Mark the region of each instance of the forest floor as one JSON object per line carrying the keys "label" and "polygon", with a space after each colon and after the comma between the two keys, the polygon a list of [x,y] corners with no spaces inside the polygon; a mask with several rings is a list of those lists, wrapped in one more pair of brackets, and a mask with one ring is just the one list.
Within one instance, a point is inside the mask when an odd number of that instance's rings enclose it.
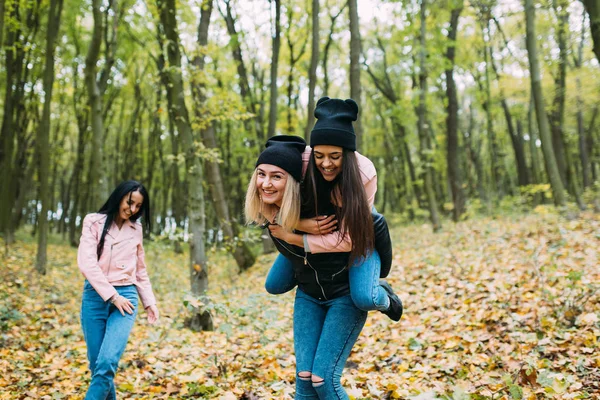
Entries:
{"label": "forest floor", "polygon": [[[490,218],[477,218],[457,224],[446,223],[442,233],[432,234],[429,224],[393,228],[395,259],[389,281],[404,301],[406,315],[396,324],[380,313],[372,312],[344,370],[342,382],[352,399],[473,399],[600,398],[600,292],[600,216],[587,212],[569,221],[544,209],[537,213]],[[211,254],[210,287],[216,331],[195,333],[182,326],[191,301],[185,289],[189,288],[187,255],[177,255],[164,243],[146,243],[147,260],[162,315],[159,326],[148,326],[143,312],[139,315],[116,378],[120,398],[157,398],[292,399],[295,378],[292,330],[293,292],[279,296],[266,295],[262,285],[274,255],[262,256],[250,270],[237,275],[230,259],[219,252]],[[83,279],[76,265],[76,250],[55,240],[48,248],[49,274],[41,277],[34,272],[35,242],[23,234],[1,259],[0,282],[0,399],[82,399],[89,379],[79,316]]]}

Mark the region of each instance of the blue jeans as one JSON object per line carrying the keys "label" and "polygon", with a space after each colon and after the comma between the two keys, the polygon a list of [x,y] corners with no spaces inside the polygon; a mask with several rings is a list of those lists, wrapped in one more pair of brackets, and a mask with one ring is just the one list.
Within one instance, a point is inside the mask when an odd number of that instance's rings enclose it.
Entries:
{"label": "blue jeans", "polygon": [[104,301],[86,279],[84,286],[81,311],[81,322],[87,349],[87,355],[92,376],[85,400],[116,400],[116,393],[114,383],[114,378],[120,358],[125,349],[137,313],[138,293],[135,285],[115,287],[118,293],[133,303],[135,309],[133,314],[126,313],[123,317],[119,310],[108,301]]}
{"label": "blue jeans", "polygon": [[[386,291],[379,284],[379,277],[381,265],[379,256],[377,252],[373,251],[364,259],[358,260],[349,270],[349,278],[351,295],[355,305],[360,309],[366,311],[371,311],[375,310],[384,311],[390,307],[390,301]],[[280,294],[288,292],[297,285],[291,261],[279,253],[269,272],[265,284],[265,288],[269,294]]]}
{"label": "blue jeans", "polygon": [[[350,296],[343,296],[332,300],[320,301],[297,289],[294,307],[294,344],[296,359],[296,392],[295,399],[319,399],[323,400],[342,399],[350,399],[341,385],[340,380],[346,361],[365,323],[368,313],[359,309],[355,306]],[[300,373],[311,373],[315,378],[319,377],[324,381],[317,383],[312,381],[310,377],[301,377]]]}

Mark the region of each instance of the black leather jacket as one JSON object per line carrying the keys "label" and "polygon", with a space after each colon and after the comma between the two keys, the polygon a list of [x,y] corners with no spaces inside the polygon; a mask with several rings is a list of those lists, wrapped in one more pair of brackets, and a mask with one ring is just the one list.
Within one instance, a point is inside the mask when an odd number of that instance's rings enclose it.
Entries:
{"label": "black leather jacket", "polygon": [[[306,253],[302,247],[296,246],[271,236],[278,251],[292,262],[298,286],[305,293],[319,300],[329,300],[350,294],[348,266],[350,252],[319,253],[318,254]],[[392,252],[391,241],[386,220],[382,214],[372,213],[375,233],[375,248],[381,257],[381,270],[380,277],[385,277],[389,273],[392,260]]]}

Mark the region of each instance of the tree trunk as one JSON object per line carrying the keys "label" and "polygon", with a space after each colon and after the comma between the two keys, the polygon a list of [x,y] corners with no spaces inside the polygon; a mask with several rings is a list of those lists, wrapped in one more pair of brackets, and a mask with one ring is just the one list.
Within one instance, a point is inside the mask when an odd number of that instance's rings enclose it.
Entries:
{"label": "tree trunk", "polygon": [[312,34],[311,57],[309,72],[309,90],[308,97],[307,120],[305,131],[305,138],[308,143],[311,135],[310,134],[315,122],[314,112],[315,104],[315,90],[317,78],[317,73],[316,73],[319,60],[319,12],[320,8],[319,4],[319,0],[312,0]]}
{"label": "tree trunk", "polygon": [[324,47],[322,63],[323,79],[323,95],[328,95],[329,91],[329,71],[328,66],[329,52],[332,45],[334,41],[333,36],[335,32],[335,26],[337,18],[341,15],[348,3],[344,2],[338,13],[334,15],[330,15],[330,21],[331,21],[329,33],[326,43]]}
{"label": "tree trunk", "polygon": [[99,58],[102,41],[103,23],[103,17],[101,9],[101,0],[92,0],[92,6],[94,25],[92,32],[92,38],[86,58],[85,79],[88,92],[88,104],[91,112],[92,140],[92,145],[94,150],[91,154],[91,179],[89,183],[91,192],[91,198],[102,198],[104,194],[108,192],[108,187],[103,166],[103,150],[104,136],[102,96],[96,80],[97,73],[96,66]]}
{"label": "tree trunk", "polygon": [[[350,27],[349,25],[350,35],[350,97],[356,101],[360,110],[361,104],[361,93],[362,91],[360,77],[361,40],[357,0],[348,0]],[[361,149],[362,139],[362,135],[361,112],[359,112],[358,118],[354,125],[356,136],[356,141],[357,149]]]}
{"label": "tree trunk", "polygon": [[47,251],[48,221],[48,213],[50,197],[49,177],[50,151],[49,147],[50,117],[52,98],[52,93],[54,78],[54,60],[55,42],[58,32],[62,10],[63,0],[50,0],[50,5],[48,17],[46,44],[45,67],[43,82],[44,98],[44,102],[42,119],[40,123],[36,142],[39,166],[38,170],[39,188],[39,199],[42,204],[40,218],[38,218],[38,242],[36,262],[36,269],[41,275],[46,275]]}
{"label": "tree trunk", "polygon": [[267,134],[268,138],[274,136],[276,131],[277,113],[278,84],[277,82],[279,58],[281,43],[281,0],[271,0],[275,7],[275,12],[274,31],[272,34],[272,54],[270,74],[270,100],[269,113],[268,132]]}
{"label": "tree trunk", "polygon": [[583,116],[584,104],[583,99],[581,95],[583,88],[580,76],[580,73],[583,62],[583,48],[585,41],[585,30],[586,14],[584,10],[582,21],[581,36],[577,52],[577,56],[573,58],[576,71],[576,114],[578,138],[578,145],[580,160],[581,160],[583,184],[584,189],[592,185],[592,175],[590,159],[590,154],[588,151],[587,143],[588,141],[584,125],[584,114]]}
{"label": "tree trunk", "polygon": [[569,175],[568,168],[568,157],[563,132],[565,103],[566,97],[566,84],[567,58],[568,54],[566,34],[568,30],[568,21],[569,15],[566,11],[568,5],[563,1],[557,0],[553,0],[552,4],[557,14],[558,24],[557,30],[558,32],[557,37],[559,56],[558,69],[555,76],[555,85],[553,105],[549,120],[551,126],[552,138],[552,142],[559,172],[563,185],[568,188],[572,186],[569,181],[574,178]]}
{"label": "tree trunk", "polygon": [[[243,58],[240,37],[235,26],[235,20],[231,6],[231,0],[222,0],[226,7],[225,12],[218,9],[225,20],[228,33],[232,40],[232,54],[237,66],[237,70],[239,78],[240,93],[250,111],[255,116],[252,120],[254,123],[253,128],[261,147],[265,140],[265,133],[261,121],[257,102],[253,95],[249,82],[249,76]],[[251,120],[246,120],[245,125],[248,132],[253,131],[249,124]]]}
{"label": "tree trunk", "polygon": [[582,0],[590,19],[590,23],[591,33],[593,41],[593,50],[599,62],[600,60],[600,0]]}
{"label": "tree trunk", "polygon": [[[286,125],[287,134],[291,135],[296,133],[295,130],[296,124],[293,120],[292,116],[296,108],[296,100],[298,97],[297,92],[294,88],[294,74],[295,66],[302,57],[304,55],[308,41],[308,35],[304,36],[304,40],[300,47],[297,55],[295,51],[297,43],[294,42],[292,36],[292,24],[288,24],[288,27],[286,31],[286,35],[289,51],[289,62],[288,79],[287,96],[288,100],[287,113],[287,127]],[[289,6],[287,17],[288,21],[292,21],[294,19],[293,8]]]}
{"label": "tree trunk", "polygon": [[484,183],[484,172],[483,163],[480,156],[481,152],[481,141],[474,143],[475,120],[474,116],[473,103],[470,107],[468,128],[464,135],[465,143],[465,148],[467,152],[467,158],[472,162],[476,177],[475,185],[479,198],[483,203],[487,204],[489,200],[486,193]]}
{"label": "tree trunk", "polygon": [[535,8],[533,4],[533,0],[525,0],[526,34],[526,42],[529,61],[532,89],[536,110],[536,114],[546,169],[552,189],[554,201],[557,206],[562,206],[566,205],[566,197],[564,191],[564,187],[561,180],[552,143],[552,139],[547,115],[544,106],[544,101],[541,80],[539,62],[537,56],[535,25]]}
{"label": "tree trunk", "polygon": [[424,173],[424,187],[427,198],[433,230],[436,232],[441,229],[441,222],[439,216],[437,203],[434,189],[432,160],[426,124],[427,116],[427,111],[426,98],[428,89],[427,84],[426,47],[426,12],[427,0],[422,0],[421,4],[420,19],[420,34],[419,71],[419,91],[418,122],[418,130],[420,141],[421,157]]}
{"label": "tree trunk", "polygon": [[500,153],[493,122],[491,91],[491,81],[489,71],[490,58],[493,58],[490,53],[489,40],[490,25],[488,20],[487,29],[486,31],[482,25],[482,31],[484,42],[485,79],[485,100],[483,104],[483,107],[486,113],[487,131],[490,155],[491,167],[492,186],[496,191],[496,195],[500,198],[504,197],[503,182],[503,176],[501,167],[502,163],[500,159]]}
{"label": "tree trunk", "polygon": [[[524,186],[528,184],[529,180],[526,163],[523,137],[519,135],[518,130],[515,130],[511,113],[503,88],[500,86],[500,101],[504,114],[507,125],[509,135],[515,156],[516,164],[517,162],[518,186]],[[490,57],[493,71],[497,80],[501,80],[496,63],[493,57]],[[492,49],[491,53],[494,53]]]}
{"label": "tree trunk", "polygon": [[[13,207],[16,197],[16,179],[13,172],[14,165],[15,139],[16,133],[15,125],[14,110],[18,105],[15,99],[16,94],[14,88],[16,81],[21,74],[21,69],[23,53],[22,48],[14,46],[19,40],[19,34],[20,30],[8,30],[6,48],[16,47],[17,51],[5,51],[5,62],[6,74],[5,93],[3,105],[3,114],[2,125],[0,131],[0,166],[3,173],[3,179],[0,180],[0,232],[4,237],[6,246],[12,242],[13,227],[11,225],[11,216]],[[16,3],[14,7],[10,10],[9,18],[16,19],[19,12],[19,3]],[[4,26],[1,26],[0,32],[4,30]]]}
{"label": "tree trunk", "polygon": [[[196,153],[198,148],[197,141],[191,126],[188,110],[185,102],[179,38],[177,27],[175,0],[158,0],[157,5],[159,10],[161,27],[166,41],[166,50],[169,63],[172,67],[165,74],[168,81],[167,90],[167,96],[171,99],[170,103],[173,107],[172,114],[175,118],[175,124],[186,152],[185,158],[188,177],[188,204],[190,235],[190,272],[191,292],[197,297],[205,297],[208,287],[208,272],[204,241],[205,227],[205,210],[203,186],[203,168],[201,160]],[[210,313],[206,310],[197,310],[188,322],[191,329],[196,330],[213,330],[213,322]]]}
{"label": "tree trunk", "polygon": [[531,167],[533,174],[533,183],[538,184],[542,184],[542,172],[539,166],[539,157],[537,149],[537,136],[535,130],[534,116],[535,110],[535,105],[534,101],[533,96],[531,96],[530,105],[528,113],[529,142],[530,146],[531,162]]}
{"label": "tree trunk", "polygon": [[445,70],[446,80],[446,93],[448,100],[446,124],[447,126],[447,160],[448,176],[453,204],[453,219],[456,223],[465,211],[465,197],[462,188],[462,174],[460,169],[459,160],[458,125],[458,102],[455,82],[454,77],[455,53],[457,30],[459,18],[463,8],[463,2],[459,1],[451,11],[450,22],[450,27],[448,33],[448,44],[446,55],[449,62],[449,68]]}
{"label": "tree trunk", "polygon": [[600,107],[596,106],[593,111],[589,126],[587,130],[588,133],[587,138],[587,147],[589,151],[591,163],[592,182],[595,182],[598,178],[597,168],[598,166],[598,160],[600,160],[600,149],[595,144],[597,140],[594,138],[595,126],[595,122],[600,109]]}
{"label": "tree trunk", "polygon": [[[217,160],[206,160],[207,178],[214,208],[224,234],[224,238],[232,252],[240,271],[246,270],[254,264],[255,258],[246,243],[238,240],[233,220],[230,216],[226,195],[225,187],[222,180],[220,166]],[[214,121],[208,120],[209,116],[201,113],[206,107],[206,84],[202,82],[195,82],[192,86],[196,104],[194,108],[196,112],[196,117],[203,125],[202,131],[203,141],[206,148],[218,152],[218,148],[215,134]],[[214,1],[208,0],[202,9],[200,23],[198,29],[198,47],[205,48],[208,44],[208,30]],[[200,51],[200,55],[195,57],[192,62],[197,72],[203,71],[205,64],[204,53]]]}

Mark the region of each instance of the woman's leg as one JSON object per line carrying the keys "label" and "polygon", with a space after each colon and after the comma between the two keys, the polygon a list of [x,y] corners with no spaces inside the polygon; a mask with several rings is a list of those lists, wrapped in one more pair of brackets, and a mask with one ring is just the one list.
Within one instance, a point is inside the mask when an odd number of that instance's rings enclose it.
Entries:
{"label": "woman's leg", "polygon": [[124,317],[120,312],[113,304],[107,303],[109,309],[104,338],[98,353],[90,386],[86,395],[86,400],[101,400],[108,399],[112,400],[116,399],[116,394],[114,384],[114,378],[118,365],[119,360],[124,352],[137,312],[138,295],[136,287],[132,285],[123,287],[116,287],[119,294],[127,298],[134,306],[134,310],[133,314],[125,313]]}
{"label": "woman's leg", "polygon": [[378,251],[374,251],[365,258],[356,263],[349,268],[349,277],[352,299],[355,305],[360,309],[366,311],[370,311],[374,310],[385,311],[389,309],[390,305],[390,299],[387,292],[380,285],[379,278],[381,265]]}
{"label": "woman's leg", "polygon": [[350,296],[344,296],[328,302],[329,306],[322,330],[313,365],[312,385],[321,400],[350,399],[339,382],[347,359],[365,323],[367,316],[367,312],[359,309],[355,306]]}
{"label": "woman's leg", "polygon": [[287,292],[294,288],[297,284],[291,261],[281,254],[278,254],[268,274],[265,284],[265,288],[268,293],[276,295],[277,294],[282,294]]}
{"label": "woman's leg", "polygon": [[87,349],[87,356],[92,377],[96,368],[96,363],[100,349],[104,340],[105,333],[109,312],[108,303],[103,300],[86,279],[84,286],[80,318]]}
{"label": "woman's leg", "polygon": [[314,400],[318,400],[319,398],[312,385],[311,380],[314,359],[326,314],[326,308],[319,302],[298,289],[296,295],[294,306],[294,344],[296,360],[296,392],[295,399]]}

